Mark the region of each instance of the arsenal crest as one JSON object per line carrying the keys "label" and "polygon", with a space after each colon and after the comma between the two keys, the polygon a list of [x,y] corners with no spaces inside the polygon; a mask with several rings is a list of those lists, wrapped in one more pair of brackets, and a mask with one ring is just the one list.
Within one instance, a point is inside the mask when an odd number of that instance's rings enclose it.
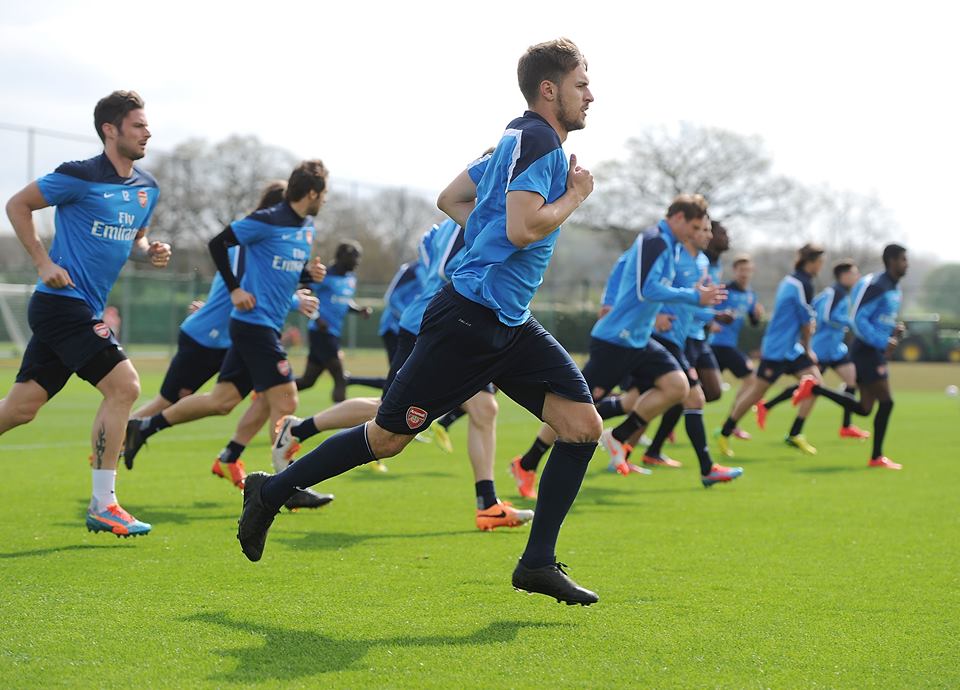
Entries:
{"label": "arsenal crest", "polygon": [[144,189],[139,189],[137,195],[140,206],[145,208],[148,202],[148,192]]}
{"label": "arsenal crest", "polygon": [[285,377],[290,375],[291,369],[290,365],[288,360],[284,359],[277,362],[277,369],[280,374]]}
{"label": "arsenal crest", "polygon": [[427,412],[421,408],[413,406],[408,408],[406,415],[406,423],[411,430],[421,427],[424,423],[427,417]]}
{"label": "arsenal crest", "polygon": [[110,329],[104,322],[99,322],[93,325],[93,330],[96,335],[104,339],[108,339],[110,336]]}

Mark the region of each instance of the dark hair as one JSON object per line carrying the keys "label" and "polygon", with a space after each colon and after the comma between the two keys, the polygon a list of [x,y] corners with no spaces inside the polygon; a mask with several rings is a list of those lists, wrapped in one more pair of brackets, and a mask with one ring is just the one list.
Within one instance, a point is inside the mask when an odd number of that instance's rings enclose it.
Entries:
{"label": "dark hair", "polygon": [[671,203],[666,212],[667,219],[677,213],[682,213],[686,221],[702,218],[707,215],[707,210],[708,204],[705,198],[699,194],[680,194]]}
{"label": "dark hair", "polygon": [[559,84],[563,77],[582,64],[586,68],[586,62],[578,47],[570,40],[563,37],[531,46],[519,60],[517,70],[519,87],[528,104],[532,106],[539,94],[540,85],[544,80]]}
{"label": "dark hair", "polygon": [[802,270],[805,264],[815,261],[825,253],[825,249],[821,246],[813,243],[809,243],[802,246],[799,250],[797,260],[795,264],[795,270]]}
{"label": "dark hair", "polygon": [[134,110],[145,108],[144,102],[136,91],[118,90],[99,100],[94,109],[94,122],[96,131],[102,142],[105,142],[105,136],[102,130],[102,125],[108,123],[112,124],[120,129],[122,122],[128,113]]}
{"label": "dark hair", "polygon": [[338,261],[342,258],[352,254],[353,255],[359,257],[362,253],[362,248],[360,244],[353,240],[345,240],[338,245],[335,252],[335,261]]}
{"label": "dark hair", "polygon": [[276,180],[269,183],[263,190],[255,210],[264,209],[275,205],[283,201],[288,182],[281,180]]}
{"label": "dark hair", "polygon": [[833,273],[836,280],[839,280],[842,275],[853,269],[856,264],[852,258],[845,258],[836,263],[833,268]]}
{"label": "dark hair", "polygon": [[735,268],[741,264],[753,262],[750,256],[746,254],[742,254],[735,257],[731,267]]}
{"label": "dark hair", "polygon": [[906,248],[897,244],[890,244],[885,247],[883,251],[882,258],[885,267],[888,267],[891,261],[899,258],[907,252]]}
{"label": "dark hair", "polygon": [[328,172],[321,160],[315,159],[301,162],[290,175],[285,196],[288,201],[293,202],[301,201],[310,191],[322,192],[326,187],[326,180]]}

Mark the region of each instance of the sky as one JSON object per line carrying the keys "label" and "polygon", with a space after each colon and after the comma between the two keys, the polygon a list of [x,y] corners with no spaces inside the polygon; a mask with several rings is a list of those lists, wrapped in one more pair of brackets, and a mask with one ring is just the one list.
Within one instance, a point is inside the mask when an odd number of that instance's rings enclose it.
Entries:
{"label": "sky", "polygon": [[[233,134],[251,134],[303,157],[321,157],[337,179],[439,191],[468,162],[498,139],[506,123],[526,109],[516,84],[516,61],[529,44],[563,35],[575,40],[587,58],[594,97],[586,129],[571,135],[564,148],[587,167],[622,155],[625,140],[647,128],[687,121],[762,137],[778,172],[805,182],[876,195],[891,211],[909,248],[960,262],[960,241],[952,205],[960,175],[960,105],[957,86],[960,49],[956,36],[960,9],[949,3],[775,2],[482,2],[331,3],[309,2],[151,2],[113,5],[39,0],[0,6],[0,122],[93,135],[92,110],[97,99],[117,88],[135,89],[145,98],[155,149],[168,150],[192,136],[216,141]],[[7,198],[27,180],[25,136],[0,129],[0,197]],[[96,154],[97,145],[40,138],[36,154],[36,176],[62,161]]]}

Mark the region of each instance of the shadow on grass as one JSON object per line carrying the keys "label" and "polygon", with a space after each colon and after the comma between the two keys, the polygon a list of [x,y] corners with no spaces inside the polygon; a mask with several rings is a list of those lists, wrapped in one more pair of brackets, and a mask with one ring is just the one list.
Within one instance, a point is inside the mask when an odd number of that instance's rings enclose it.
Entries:
{"label": "shadow on grass", "polygon": [[[0,553],[0,560],[8,559],[23,558],[38,556],[46,556],[58,553],[74,551],[84,551],[106,549],[112,549],[117,547],[116,538],[104,544],[75,544],[16,552]],[[120,541],[130,541],[130,539],[126,540],[120,538]]]}
{"label": "shadow on grass", "polygon": [[[134,517],[154,525],[187,525],[194,522],[207,521],[218,521],[231,518],[238,519],[241,505],[240,491],[238,495],[235,511],[222,504],[208,501],[198,501],[188,505],[179,506],[169,504],[155,505],[139,503],[130,508]],[[89,503],[87,499],[77,501],[77,518],[82,526],[86,516]],[[77,527],[77,523],[56,523],[61,527]],[[216,510],[221,511],[214,514],[206,512],[202,513],[196,511]]]}
{"label": "shadow on grass", "polygon": [[421,532],[397,534],[384,533],[353,534],[349,533],[316,531],[300,533],[298,537],[286,534],[272,538],[271,542],[278,543],[296,549],[323,551],[337,550],[350,548],[369,541],[379,541],[401,539],[429,539],[434,537],[481,534],[480,530],[454,530],[439,532]]}
{"label": "shadow on grass", "polygon": [[470,634],[462,635],[406,636],[354,640],[333,638],[315,631],[290,629],[271,625],[233,620],[224,612],[214,613],[197,613],[179,620],[190,623],[201,622],[232,630],[261,636],[264,643],[250,647],[211,650],[222,658],[234,658],[237,664],[233,670],[212,676],[207,680],[249,684],[270,681],[289,681],[307,676],[349,669],[375,648],[464,647],[497,644],[514,641],[522,628],[558,627],[562,624],[515,621],[494,621]]}
{"label": "shadow on grass", "polygon": [[861,471],[862,467],[857,467],[850,465],[832,465],[828,466],[812,466],[798,467],[793,471],[797,473],[818,474],[829,474],[853,472]]}
{"label": "shadow on grass", "polygon": [[457,475],[451,472],[431,471],[408,471],[401,468],[393,468],[387,460],[388,472],[381,472],[371,469],[363,469],[349,473],[345,476],[351,480],[364,482],[377,481],[390,481],[402,479],[421,478],[447,478],[456,477]]}

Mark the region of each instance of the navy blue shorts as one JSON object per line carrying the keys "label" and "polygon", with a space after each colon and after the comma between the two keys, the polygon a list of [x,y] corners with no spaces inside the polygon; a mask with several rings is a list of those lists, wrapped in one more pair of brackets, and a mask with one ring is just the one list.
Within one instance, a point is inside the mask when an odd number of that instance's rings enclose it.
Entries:
{"label": "navy blue shorts", "polygon": [[889,379],[887,361],[885,352],[869,345],[855,338],[850,349],[850,356],[856,368],[856,381],[858,385],[869,385],[878,381]]}
{"label": "navy blue shorts", "polygon": [[293,381],[292,370],[285,351],[281,345],[279,333],[271,327],[247,323],[231,318],[229,329],[232,345],[225,355],[217,382],[226,382],[234,384],[244,398],[252,389],[261,392],[273,387]]}
{"label": "navy blue shorts", "polygon": [[25,350],[16,382],[23,383],[32,380],[44,388],[50,399],[60,391],[74,372],[93,385],[97,384],[120,362],[127,359],[115,336],[104,322],[96,317],[88,304],[79,299],[35,291],[28,304],[28,321],[33,334]]}
{"label": "navy blue shorts", "polygon": [[313,330],[309,330],[308,334],[309,340],[309,345],[308,360],[320,365],[324,365],[332,359],[336,359],[339,357],[340,345],[340,340],[338,336],[333,335],[326,331]]}
{"label": "navy blue shorts", "polygon": [[394,355],[396,351],[398,339],[398,334],[392,331],[387,331],[382,336],[382,338],[387,355],[388,363],[392,363]]}
{"label": "navy blue shorts", "polygon": [[675,344],[652,337],[646,346],[641,350],[643,358],[639,365],[631,374],[630,379],[620,386],[625,390],[636,388],[641,392],[654,388],[657,378],[675,371],[687,372],[689,367],[683,354]]}
{"label": "navy blue shorts", "polygon": [[417,336],[401,327],[396,335],[396,343],[390,365],[383,391],[387,392],[395,378],[397,373],[406,361],[416,344]]}
{"label": "navy blue shorts", "polygon": [[193,393],[219,372],[227,352],[226,348],[213,348],[205,347],[181,330],[179,331],[177,351],[170,363],[159,393],[164,399],[173,402]]}
{"label": "navy blue shorts", "polygon": [[705,340],[700,340],[688,338],[685,344],[685,356],[690,365],[699,370],[718,370],[719,366],[718,361],[709,343]]}
{"label": "navy blue shorts", "polygon": [[841,359],[828,361],[820,360],[818,363],[819,370],[822,373],[831,368],[835,370],[844,365],[852,363],[852,360],[848,351]]}
{"label": "navy blue shorts", "polygon": [[642,367],[647,361],[647,354],[644,348],[632,348],[620,346],[597,338],[591,338],[589,350],[589,357],[582,371],[584,377],[590,390],[598,392],[597,401],[606,395],[618,384],[630,378],[632,372]]}
{"label": "navy blue shorts", "polygon": [[772,384],[781,376],[785,374],[795,375],[804,370],[815,366],[811,359],[805,353],[792,360],[770,360],[762,359],[757,372],[758,377]]}
{"label": "navy blue shorts", "polygon": [[720,371],[729,370],[738,379],[742,379],[753,373],[753,367],[748,357],[742,352],[736,348],[728,346],[719,346],[713,345],[712,349],[717,361]]}
{"label": "navy blue shorts", "polygon": [[425,312],[415,346],[387,391],[377,415],[377,424],[391,432],[411,435],[426,427],[435,419],[458,406],[486,387],[491,381],[507,395],[541,419],[545,394],[551,392],[571,400],[592,404],[593,400],[583,376],[570,356],[555,339],[532,317],[520,326],[512,327],[502,324],[493,311],[460,295],[448,283],[432,300]]}

